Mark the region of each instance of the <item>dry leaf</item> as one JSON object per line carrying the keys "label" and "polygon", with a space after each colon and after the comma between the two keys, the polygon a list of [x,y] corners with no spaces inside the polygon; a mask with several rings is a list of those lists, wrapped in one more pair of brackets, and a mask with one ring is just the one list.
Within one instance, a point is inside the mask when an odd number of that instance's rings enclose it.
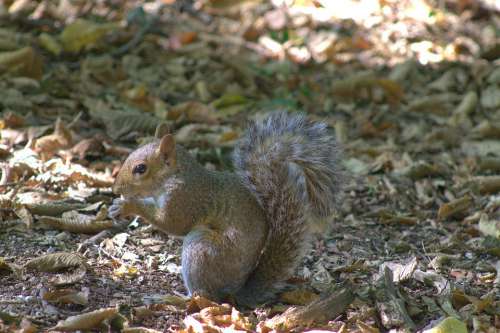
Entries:
{"label": "dry leaf", "polygon": [[468,331],[466,325],[461,321],[456,318],[452,317],[448,317],[443,320],[436,326],[430,329],[423,331],[423,333],[467,333]]}
{"label": "dry leaf", "polygon": [[31,270],[36,270],[42,272],[50,272],[52,273],[67,269],[72,269],[72,271],[63,274],[59,274],[51,280],[51,283],[55,285],[63,285],[75,283],[81,280],[86,275],[87,265],[84,258],[77,254],[61,252],[46,255],[30,260],[23,266],[24,269]]}
{"label": "dry leaf", "polygon": [[88,158],[102,157],[104,155],[105,149],[103,145],[102,140],[98,140],[98,139],[94,137],[92,138],[82,140],[75,145],[71,148],[70,152],[75,155],[81,160]]}
{"label": "dry leaf", "polygon": [[29,321],[27,318],[23,318],[21,321],[20,326],[20,330],[16,331],[16,333],[34,333],[39,332],[39,330],[38,326]]}
{"label": "dry leaf", "polygon": [[15,209],[15,212],[18,217],[25,223],[27,228],[30,229],[32,228],[33,224],[33,217],[31,213],[26,207],[25,205],[21,205],[21,206]]}
{"label": "dry leaf", "polygon": [[121,330],[122,333],[161,333],[164,331],[160,331],[144,327],[129,327]]}
{"label": "dry leaf", "polygon": [[117,268],[113,271],[113,275],[118,277],[121,278],[125,278],[130,279],[135,277],[138,275],[139,271],[136,267],[129,265],[123,264]]}
{"label": "dry leaf", "polygon": [[60,289],[46,292],[42,295],[42,299],[54,303],[65,304],[69,304],[88,305],[88,294],[71,289]]}
{"label": "dry leaf", "polygon": [[52,200],[44,200],[41,202],[38,201],[26,203],[25,206],[31,213],[37,215],[54,216],[58,216],[67,211],[73,210],[77,210],[85,207],[85,204],[67,200],[63,200],[59,201],[52,198]]}
{"label": "dry leaf", "polygon": [[187,304],[187,312],[190,313],[198,312],[203,309],[209,307],[215,307],[216,309],[220,305],[204,297],[196,295],[195,294]]}
{"label": "dry leaf", "polygon": [[114,225],[112,220],[107,219],[107,207],[102,206],[96,216],[94,215],[83,214],[75,210],[64,212],[61,218],[57,218],[49,216],[43,216],[39,217],[39,222],[49,226],[60,230],[64,230],[77,233],[95,234],[101,231],[111,228]]}
{"label": "dry leaf", "polygon": [[168,111],[168,119],[171,120],[181,121],[185,120],[196,123],[215,124],[218,122],[217,116],[213,108],[204,104],[197,102],[193,101],[191,102],[187,102],[176,105]]}
{"label": "dry leaf", "polygon": [[94,46],[98,42],[109,32],[118,28],[120,23],[113,23],[100,24],[82,19],[77,19],[72,23],[65,27],[60,36],[60,40],[65,51],[68,52],[77,53],[84,49],[88,49]]}
{"label": "dry leaf", "polygon": [[436,115],[441,116],[449,116],[452,104],[457,100],[458,96],[450,93],[444,93],[442,94],[432,95],[414,99],[408,106],[409,111],[427,113]]}
{"label": "dry leaf", "polygon": [[25,76],[30,77],[36,79],[41,79],[43,71],[43,67],[42,60],[32,47],[26,47],[15,51],[5,52],[0,52],[0,74],[8,72]]}
{"label": "dry leaf", "polygon": [[13,128],[25,126],[25,117],[22,116],[13,112],[5,112],[3,118],[3,127]]}
{"label": "dry leaf", "polygon": [[500,176],[477,176],[479,177],[474,177],[470,182],[472,188],[482,194],[487,194],[500,192]]}
{"label": "dry leaf", "polygon": [[161,301],[166,304],[171,305],[173,305],[177,307],[184,308],[187,306],[188,301],[186,298],[175,295],[165,295],[161,297]]}
{"label": "dry leaf", "polygon": [[51,53],[57,56],[61,54],[62,50],[62,46],[58,40],[52,36],[44,32],[43,31],[38,38],[40,45]]}
{"label": "dry leaf", "polygon": [[59,117],[55,124],[54,133],[49,135],[44,136],[36,140],[34,150],[41,155],[43,159],[47,160],[56,154],[59,150],[69,148],[72,143],[72,136],[70,132],[63,123]]}
{"label": "dry leaf", "polygon": [[457,214],[463,213],[471,207],[472,203],[472,198],[467,195],[463,197],[444,204],[440,206],[438,213],[438,220],[443,220],[449,217],[453,216]]}
{"label": "dry leaf", "polygon": [[196,318],[196,315],[190,315],[183,319],[184,326],[186,327],[186,331],[192,333],[221,333],[221,329],[213,325],[203,323],[201,319]]}
{"label": "dry leaf", "polygon": [[60,252],[59,253],[55,253],[44,255],[40,257],[32,259],[25,263],[24,268],[30,270],[35,270],[43,272],[56,272],[66,268],[79,267],[86,267],[85,259],[79,255],[74,253]]}
{"label": "dry leaf", "polygon": [[106,308],[74,316],[68,317],[67,319],[59,321],[56,326],[49,329],[49,331],[68,331],[85,330],[98,329],[103,322],[103,321],[108,320],[115,316],[118,312],[117,308]]}
{"label": "dry leaf", "polygon": [[12,273],[16,275],[20,275],[21,271],[21,267],[11,263],[7,263],[4,259],[5,258],[0,257],[0,276],[7,275]]}
{"label": "dry leaf", "polygon": [[494,237],[500,239],[500,220],[490,219],[489,218],[487,214],[481,214],[481,217],[478,226],[479,230],[483,235],[488,236]]}
{"label": "dry leaf", "polygon": [[248,317],[246,317],[240,312],[235,308],[233,307],[231,311],[231,322],[237,330],[250,331],[251,331],[255,330],[254,326],[251,322]]}

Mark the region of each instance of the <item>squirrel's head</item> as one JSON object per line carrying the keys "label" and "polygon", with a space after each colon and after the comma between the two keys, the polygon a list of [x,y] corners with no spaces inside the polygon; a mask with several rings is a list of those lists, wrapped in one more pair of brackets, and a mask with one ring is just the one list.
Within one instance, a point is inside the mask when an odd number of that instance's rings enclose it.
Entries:
{"label": "squirrel's head", "polygon": [[159,189],[164,179],[175,173],[176,169],[176,146],[174,137],[170,134],[166,134],[154,142],[145,145],[139,148],[130,154],[123,164],[116,178],[113,188],[113,193],[123,195],[124,197],[145,196],[151,195]]}

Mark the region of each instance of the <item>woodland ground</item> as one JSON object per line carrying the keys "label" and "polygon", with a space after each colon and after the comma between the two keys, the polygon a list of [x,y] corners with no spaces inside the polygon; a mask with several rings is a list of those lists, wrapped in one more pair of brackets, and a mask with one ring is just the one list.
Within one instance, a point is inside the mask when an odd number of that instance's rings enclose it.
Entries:
{"label": "woodland ground", "polygon": [[[268,332],[268,319],[292,306],[301,306],[347,284],[356,297],[341,314],[326,321],[301,325],[337,332],[414,332],[432,328],[446,318],[451,326],[441,332],[475,332],[500,332],[500,6],[494,1],[293,0],[281,1],[187,1],[125,2],[0,0],[0,152],[2,176],[0,185],[0,331],[41,332],[63,320],[57,330],[117,330],[128,325],[166,331],[216,332],[229,329]],[[185,292],[179,272],[181,241],[164,235],[137,221],[122,229],[107,218],[107,208],[113,198],[110,187],[121,162],[132,149],[152,135],[157,124],[166,121],[175,132],[176,138],[210,169],[231,169],[230,153],[248,118],[277,109],[304,112],[329,124],[344,149],[344,166],[350,176],[340,207],[329,232],[317,238],[292,282],[296,290],[256,310],[239,312],[227,305],[210,304],[205,300],[184,301]],[[69,317],[97,310],[86,317]],[[300,326],[281,330],[304,331]]]}

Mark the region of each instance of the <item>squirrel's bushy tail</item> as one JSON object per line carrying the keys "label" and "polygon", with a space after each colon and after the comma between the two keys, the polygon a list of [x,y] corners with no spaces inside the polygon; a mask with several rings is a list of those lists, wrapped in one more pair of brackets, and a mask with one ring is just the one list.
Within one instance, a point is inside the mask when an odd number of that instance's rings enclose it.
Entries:
{"label": "squirrel's bushy tail", "polygon": [[338,162],[339,150],[334,137],[329,134],[325,123],[308,121],[303,115],[293,115],[282,112],[275,112],[265,119],[251,124],[245,135],[241,140],[234,153],[234,163],[236,170],[247,186],[255,195],[265,211],[270,228],[268,241],[257,266],[236,298],[243,303],[262,302],[272,295],[280,283],[292,276],[304,253],[310,233],[308,223],[309,217],[326,217],[332,213],[340,191],[341,179]]}

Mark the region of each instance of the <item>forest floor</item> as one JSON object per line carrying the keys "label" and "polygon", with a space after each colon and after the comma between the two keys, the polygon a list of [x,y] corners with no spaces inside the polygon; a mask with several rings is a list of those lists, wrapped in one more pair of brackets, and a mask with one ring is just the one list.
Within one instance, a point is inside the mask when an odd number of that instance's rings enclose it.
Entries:
{"label": "forest floor", "polygon": [[[347,286],[356,298],[339,313],[325,321],[282,323],[281,331],[301,331],[312,328],[336,332],[416,332],[438,327],[444,332],[500,332],[500,9],[495,1],[296,0],[252,1],[129,1],[126,6],[104,1],[16,1],[0,0],[0,170],[0,332],[72,331],[77,330],[151,332],[157,331],[218,332],[231,330],[268,332],[275,327],[269,319],[292,306],[300,307]],[[113,197],[110,187],[123,159],[140,143],[150,139],[158,123],[167,122],[174,131],[176,140],[186,147],[209,169],[231,169],[230,154],[248,119],[278,109],[303,112],[313,119],[326,121],[344,149],[343,165],[350,177],[330,232],[316,238],[288,290],[275,301],[253,310],[237,309],[199,298],[188,300],[180,275],[180,240],[168,237],[136,219],[126,226],[117,225],[106,216]]]}

